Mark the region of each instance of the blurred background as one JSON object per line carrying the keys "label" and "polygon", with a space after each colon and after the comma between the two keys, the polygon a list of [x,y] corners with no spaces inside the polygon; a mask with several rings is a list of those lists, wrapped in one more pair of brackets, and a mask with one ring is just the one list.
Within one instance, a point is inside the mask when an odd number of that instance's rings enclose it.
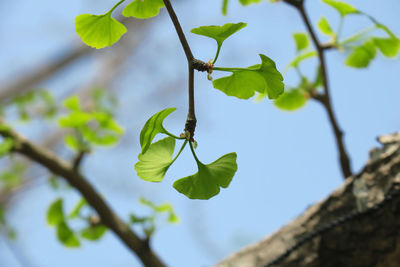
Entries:
{"label": "blurred background", "polygon": [[[176,107],[177,111],[168,117],[164,125],[169,131],[178,135],[182,132],[187,114],[187,63],[174,29],[165,9],[157,17],[146,20],[124,20],[129,32],[114,46],[99,50],[88,48],[82,44],[74,29],[74,17],[83,13],[101,14],[114,5],[114,0],[72,0],[65,2],[22,0],[1,0],[0,5],[2,12],[0,62],[0,99],[3,104],[17,95],[31,90],[46,89],[54,95],[58,104],[69,95],[77,94],[89,105],[93,89],[102,88],[117,99],[116,118],[125,129],[125,135],[117,146],[110,148],[98,148],[84,160],[82,171],[122,218],[127,219],[130,213],[145,214],[148,210],[137,202],[142,196],[156,203],[171,202],[181,220],[177,226],[159,222],[152,242],[153,248],[169,266],[209,266],[241,248],[265,237],[301,213],[309,206],[325,197],[343,182],[340,172],[334,138],[325,112],[320,104],[310,101],[304,108],[292,113],[280,111],[269,101],[239,100],[214,89],[204,73],[195,73],[198,156],[203,162],[208,163],[229,152],[238,152],[238,170],[230,186],[212,199],[205,201],[187,199],[172,187],[174,181],[197,171],[195,162],[187,149],[167,174],[163,182],[155,184],[143,181],[137,177],[134,168],[140,148],[139,135],[141,128],[150,116],[166,107]],[[105,266],[142,266],[137,260],[113,234],[108,232],[100,242],[83,242],[80,249],[67,249],[58,242],[54,229],[46,225],[46,211],[50,202],[60,196],[64,198],[67,210],[71,210],[80,197],[75,190],[54,190],[49,184],[50,175],[45,169],[24,160],[23,183],[9,191],[0,191],[0,203],[4,206],[7,225],[15,232],[15,238],[8,239],[9,229],[0,232],[0,267]],[[281,73],[295,55],[296,48],[292,38],[294,32],[304,32],[305,28],[296,10],[283,3],[271,4],[266,2],[242,8],[237,1],[231,1],[227,17],[221,14],[222,1],[208,0],[177,1],[172,1],[195,57],[207,61],[215,55],[216,45],[213,40],[190,34],[190,29],[203,25],[220,25],[231,22],[247,22],[248,26],[225,42],[217,65],[225,67],[244,67],[259,63],[259,52],[273,59]],[[345,132],[345,138],[355,173],[365,164],[370,149],[377,145],[376,136],[400,130],[399,61],[386,59],[380,56],[366,69],[352,69],[343,65],[347,54],[329,50],[327,57],[333,104],[340,124]],[[17,108],[8,108],[4,118],[21,133],[69,160],[74,155],[63,143],[63,133],[55,121],[33,116],[29,122],[20,122]],[[348,0],[350,4],[371,15],[391,29],[396,35],[400,35],[400,2],[396,0],[377,1],[369,0]],[[336,29],[339,18],[336,12],[319,1],[307,1],[306,7],[314,26],[323,14]],[[351,16],[345,21],[343,37],[370,25],[370,21],[360,16]],[[293,70],[283,74],[287,86],[298,84],[298,76]],[[302,69],[305,74],[315,75],[316,59],[305,62]],[[8,159],[1,159],[0,166],[4,170],[10,167]]]}

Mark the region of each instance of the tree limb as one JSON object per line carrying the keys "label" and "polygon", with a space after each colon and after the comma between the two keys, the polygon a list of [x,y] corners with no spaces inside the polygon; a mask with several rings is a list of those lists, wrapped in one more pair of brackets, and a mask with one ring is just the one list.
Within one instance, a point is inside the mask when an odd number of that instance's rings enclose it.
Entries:
{"label": "tree limb", "polygon": [[[152,251],[147,242],[136,235],[123,220],[118,217],[101,196],[88,181],[85,177],[78,172],[72,165],[61,159],[50,151],[44,148],[38,146],[29,141],[11,129],[3,127],[0,130],[0,135],[6,138],[12,138],[15,142],[13,150],[15,152],[21,154],[38,163],[53,173],[66,179],[70,185],[77,189],[88,202],[97,212],[102,222],[119,237],[122,242],[133,252],[135,253],[145,266],[152,267],[161,267],[165,265],[157,255]],[[0,124],[4,125],[4,122],[0,120]]]}

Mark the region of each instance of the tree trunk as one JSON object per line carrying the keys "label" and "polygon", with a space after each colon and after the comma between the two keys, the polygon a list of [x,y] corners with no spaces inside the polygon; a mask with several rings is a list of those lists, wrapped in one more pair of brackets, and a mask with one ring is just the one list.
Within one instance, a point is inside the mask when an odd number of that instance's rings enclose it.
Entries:
{"label": "tree trunk", "polygon": [[[316,204],[290,223],[260,242],[245,248],[219,263],[218,267],[276,266],[289,267],[335,267],[340,266],[359,267],[363,266],[396,267],[400,266],[400,133],[377,138],[384,147],[373,149],[370,153],[370,158],[367,164],[359,174],[346,180],[344,184],[323,201]],[[356,198],[354,190],[357,186],[365,189],[365,208],[362,207],[362,191]],[[278,258],[275,264],[270,263]]]}

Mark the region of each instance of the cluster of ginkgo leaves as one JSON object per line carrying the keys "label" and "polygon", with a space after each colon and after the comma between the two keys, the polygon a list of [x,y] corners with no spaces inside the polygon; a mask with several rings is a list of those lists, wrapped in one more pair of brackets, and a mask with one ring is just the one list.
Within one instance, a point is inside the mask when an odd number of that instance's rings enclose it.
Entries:
{"label": "cluster of ginkgo leaves", "polygon": [[[102,238],[107,231],[107,227],[102,224],[101,220],[97,216],[84,198],[80,199],[69,213],[65,213],[64,202],[62,198],[59,198],[51,203],[47,211],[47,223],[56,229],[57,238],[64,246],[73,248],[81,246],[81,240],[96,241]],[[139,203],[147,207],[152,211],[150,215],[142,216],[138,216],[131,213],[128,224],[133,225],[141,225],[144,235],[149,239],[156,229],[155,221],[162,213],[167,214],[166,222],[171,223],[177,223],[179,220],[172,207],[169,203],[164,203],[160,205],[156,205],[150,201],[143,198],[141,198]],[[71,227],[73,220],[75,225],[84,225],[79,229],[74,229],[75,227]],[[78,220],[82,223],[77,223]]]}
{"label": "cluster of ginkgo leaves", "polygon": [[[376,56],[378,50],[384,56],[388,58],[396,58],[400,50],[400,39],[386,26],[379,22],[371,16],[361,11],[349,4],[341,1],[329,0],[320,0],[337,11],[340,17],[337,30],[333,30],[330,22],[323,15],[320,19],[317,24],[319,31],[330,39],[324,44],[347,54],[345,64],[350,67],[357,68],[366,68]],[[286,70],[294,68],[300,77],[299,85],[288,89],[277,99],[274,102],[278,108],[289,111],[294,111],[305,105],[314,91],[318,90],[322,85],[321,69],[317,67],[315,77],[311,80],[302,73],[300,66],[303,61],[317,56],[317,51],[310,48],[310,39],[307,33],[299,32],[293,34],[297,54],[293,60],[287,65]],[[370,20],[373,24],[348,37],[342,38],[342,33],[344,22],[350,15],[356,15],[363,16]],[[239,0],[244,5],[261,2],[263,0],[245,1]],[[224,5],[228,3],[224,0]],[[278,1],[269,1],[272,2],[280,2]]]}
{"label": "cluster of ginkgo leaves", "polygon": [[[221,187],[228,187],[237,169],[236,158],[236,153],[226,154],[210,164],[203,164],[196,155],[194,149],[195,144],[188,132],[178,137],[168,132],[162,125],[164,119],[176,109],[170,108],[159,112],[149,119],[142,130],[140,140],[142,151],[138,157],[139,161],[135,166],[138,176],[146,181],[159,182],[163,179],[168,169],[175,161],[188,143],[198,167],[198,173],[175,181],[174,188],[192,199],[208,199],[219,193]],[[193,29],[192,33],[214,39],[217,43],[216,53],[212,63],[212,68],[209,72],[209,79],[213,80],[210,75],[212,71],[228,72],[232,75],[217,79],[212,82],[214,87],[229,96],[234,96],[241,99],[248,99],[257,94],[273,99],[278,98],[284,91],[283,77],[277,69],[274,61],[265,55],[260,54],[261,63],[245,68],[230,67],[230,68],[214,66],[220,53],[223,42],[232,35],[245,27],[246,23],[241,22],[237,23],[229,23],[222,26],[203,26]],[[126,31],[125,27],[111,16],[112,12],[125,1],[120,1],[104,15],[83,14],[76,17],[76,32],[87,45],[97,48],[102,48],[116,43]],[[142,19],[156,16],[164,5],[162,0],[135,0],[125,6],[122,12],[122,16]],[[182,140],[183,144],[176,156],[172,157],[174,153],[176,140]],[[159,133],[169,136],[152,144],[153,139]]]}

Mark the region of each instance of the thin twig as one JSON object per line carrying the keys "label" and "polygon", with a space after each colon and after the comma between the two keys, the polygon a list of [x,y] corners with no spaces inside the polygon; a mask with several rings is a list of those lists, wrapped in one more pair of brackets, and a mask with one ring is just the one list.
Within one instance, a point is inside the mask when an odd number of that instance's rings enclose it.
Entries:
{"label": "thin twig", "polygon": [[329,87],[327,70],[324,51],[330,49],[331,47],[326,45],[322,45],[319,41],[312,27],[308,17],[304,8],[303,1],[285,0],[285,2],[295,7],[299,11],[309,33],[316,49],[317,49],[318,57],[320,62],[322,79],[323,83],[324,94],[320,95],[315,99],[323,105],[328,114],[329,120],[334,132],[335,137],[337,146],[339,152],[340,164],[342,173],[345,179],[352,175],[350,160],[343,140],[343,132],[339,126],[332,107]]}
{"label": "thin twig", "polygon": [[[145,241],[135,234],[123,220],[119,218],[101,196],[88,181],[87,179],[74,169],[72,165],[58,157],[50,151],[42,147],[37,146],[9,128],[2,127],[0,130],[0,135],[7,138],[11,138],[15,141],[13,151],[27,157],[43,166],[53,173],[66,179],[70,185],[77,189],[88,202],[97,212],[102,222],[119,237],[122,242],[133,252],[135,253],[145,266],[158,267],[164,267],[165,265],[161,260],[151,249]],[[0,124],[5,124],[0,119]]]}

